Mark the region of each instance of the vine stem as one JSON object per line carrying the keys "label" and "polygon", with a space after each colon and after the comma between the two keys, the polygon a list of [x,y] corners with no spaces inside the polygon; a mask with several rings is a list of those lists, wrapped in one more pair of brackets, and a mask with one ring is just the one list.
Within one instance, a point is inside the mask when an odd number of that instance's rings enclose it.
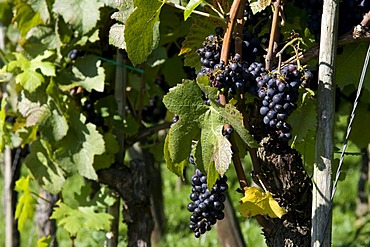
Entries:
{"label": "vine stem", "polygon": [[[236,17],[238,12],[239,6],[245,6],[247,0],[234,0],[230,10],[230,16],[228,22],[227,28],[224,36],[221,53],[221,60],[226,64],[228,60],[229,52],[230,47],[229,47],[231,35]],[[241,188],[248,186],[246,178],[242,165],[239,155],[239,153],[233,134],[230,138],[231,147],[233,154],[232,158],[234,165],[239,181]],[[227,104],[227,98],[222,92],[219,96],[221,106]],[[230,124],[225,124],[224,128],[230,128]]]}
{"label": "vine stem", "polygon": [[265,62],[265,66],[266,70],[270,70],[275,58],[274,54],[276,53],[277,45],[280,34],[280,29],[278,25],[279,20],[280,18],[279,14],[281,9],[281,0],[276,0],[274,3],[274,11],[272,23],[271,28],[270,39],[269,41],[268,52],[266,56]]}
{"label": "vine stem", "polygon": [[205,2],[206,6],[210,7],[220,18],[223,18],[223,14],[219,11],[212,5],[206,2],[206,4]]}
{"label": "vine stem", "polygon": [[[292,46],[295,51],[295,56],[297,59],[297,63],[299,63],[299,58],[298,60],[299,55],[298,50],[293,46],[294,42],[298,41],[302,41],[302,39],[298,37],[297,37],[293,39],[286,44],[284,46],[276,55],[279,59],[279,64],[278,68],[280,69],[282,63],[281,60],[281,56],[282,54],[285,50],[286,49],[290,46]],[[298,67],[300,67],[299,65]]]}
{"label": "vine stem", "polygon": [[[224,21],[224,18],[222,18],[218,16],[212,15],[201,11],[193,10],[192,13],[209,18],[217,19],[220,20]],[[170,6],[174,7],[181,10],[186,10],[186,7],[182,6],[178,4],[173,3],[169,1],[165,1],[165,5],[166,4]]]}
{"label": "vine stem", "polygon": [[36,197],[41,199],[53,206],[55,205],[55,203],[48,200],[42,196],[35,192],[31,191],[31,194],[35,195]]}

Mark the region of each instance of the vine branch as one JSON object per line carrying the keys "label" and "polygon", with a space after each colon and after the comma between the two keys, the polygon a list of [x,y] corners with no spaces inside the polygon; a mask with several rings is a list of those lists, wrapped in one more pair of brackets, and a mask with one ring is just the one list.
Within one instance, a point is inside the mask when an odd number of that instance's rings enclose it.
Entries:
{"label": "vine branch", "polygon": [[131,137],[126,139],[125,142],[125,149],[129,148],[130,147],[135,143],[146,138],[147,137],[152,135],[158,132],[158,131],[166,129],[170,127],[171,123],[169,122],[165,122],[151,127],[145,128],[138,133],[139,134],[134,135]]}
{"label": "vine branch", "polygon": [[[236,16],[237,16],[238,10],[240,6],[245,6],[247,0],[234,0],[230,10],[230,16],[228,22],[227,28],[224,37],[222,47],[220,60],[226,64],[228,60],[230,47],[229,46],[232,32]],[[231,148],[233,153],[232,157],[234,165],[239,181],[241,188],[243,188],[248,185],[239,155],[239,152],[232,133],[230,137]],[[221,93],[219,96],[221,106],[227,104],[227,100],[225,95]],[[225,124],[224,128],[230,128],[230,124]]]}
{"label": "vine branch", "polygon": [[272,23],[271,28],[270,39],[269,41],[268,52],[265,59],[265,66],[266,70],[270,70],[275,58],[275,55],[280,34],[280,28],[278,24],[280,18],[281,4],[281,0],[276,0],[273,5],[274,5],[274,11]]}

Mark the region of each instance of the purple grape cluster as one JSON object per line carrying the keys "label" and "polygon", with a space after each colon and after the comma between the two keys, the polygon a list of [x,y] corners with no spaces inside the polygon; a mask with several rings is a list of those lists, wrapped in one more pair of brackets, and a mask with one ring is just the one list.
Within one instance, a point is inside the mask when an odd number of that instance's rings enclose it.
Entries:
{"label": "purple grape cluster", "polygon": [[228,62],[220,61],[220,57],[222,48],[222,36],[223,32],[222,28],[216,28],[215,33],[217,35],[209,35],[203,43],[203,47],[197,50],[197,54],[199,55],[202,66],[198,76],[208,76],[213,87],[217,87],[218,89],[231,97],[237,94],[243,94],[247,92],[256,96],[257,89],[255,79],[260,73],[264,73],[264,68],[261,63],[254,62],[258,54],[262,54],[261,52],[262,48],[259,45],[259,39],[255,37],[246,31],[243,40],[243,53],[246,53],[244,58],[249,58],[242,61],[240,54],[235,54]]}
{"label": "purple grape cluster", "polygon": [[189,227],[194,233],[196,238],[198,238],[207,231],[211,230],[211,226],[215,224],[218,220],[222,220],[224,217],[223,208],[224,210],[224,202],[226,199],[225,193],[228,188],[227,181],[227,177],[225,176],[217,180],[216,184],[209,191],[207,184],[207,177],[197,168],[191,178],[192,192],[190,195],[191,202],[188,205],[188,209],[191,213]]}
{"label": "purple grape cluster", "polygon": [[293,111],[297,107],[296,103],[299,94],[298,89],[302,82],[311,79],[309,71],[301,73],[296,65],[290,64],[289,65],[281,69],[280,73],[276,71],[272,71],[271,73],[267,73],[261,76],[256,79],[258,88],[258,96],[262,101],[262,105],[260,108],[260,113],[263,117],[263,122],[271,133],[277,134],[279,139],[287,141],[292,137],[291,132],[291,126],[286,121],[288,117]]}
{"label": "purple grape cluster", "polygon": [[[209,35],[205,40],[203,43],[203,47],[197,50],[197,54],[200,56],[200,60],[202,65],[201,70],[198,75],[200,76],[204,75],[208,75],[213,72],[215,65],[219,63],[220,61],[221,51],[222,47],[221,36],[219,35]],[[219,29],[217,32],[221,32]]]}
{"label": "purple grape cluster", "polygon": [[214,79],[212,82],[211,80],[212,86],[217,87],[225,92],[230,94],[230,96],[234,95],[237,93],[244,93],[250,90],[251,86],[252,86],[254,81],[254,77],[251,73],[249,68],[249,64],[246,62],[242,62],[239,54],[236,54],[233,59],[232,58],[227,66],[222,61],[215,66]]}

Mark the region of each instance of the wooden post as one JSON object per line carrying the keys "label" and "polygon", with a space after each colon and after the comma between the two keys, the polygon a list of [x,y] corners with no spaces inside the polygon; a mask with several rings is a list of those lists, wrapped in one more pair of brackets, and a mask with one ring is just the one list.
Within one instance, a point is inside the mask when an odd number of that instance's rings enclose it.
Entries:
{"label": "wooden post", "polygon": [[335,117],[335,83],[334,79],[337,36],[337,31],[339,0],[324,0],[321,28],[319,62],[318,109],[318,121],[315,156],[314,177],[312,213],[311,246],[315,246],[327,247],[331,246],[331,215],[330,202],[332,187],[332,177],[333,143],[333,134]]}
{"label": "wooden post", "polygon": [[217,232],[221,247],[245,247],[246,245],[245,241],[241,232],[240,226],[236,216],[235,211],[231,203],[229,196],[227,195],[226,197],[224,213],[225,213],[225,218],[222,220],[217,222],[216,226]]}
{"label": "wooden post", "polygon": [[[126,78],[127,72],[125,68],[120,66],[116,66],[115,88],[115,92],[114,96],[117,103],[118,109],[118,114],[123,118],[125,117],[125,113],[126,97],[125,92],[126,82]],[[119,223],[120,219],[120,201],[121,197],[117,196],[116,201],[113,205],[108,208],[108,213],[114,217],[111,224],[111,231],[107,234],[106,247],[114,247],[118,246]],[[118,136],[117,140],[119,143],[119,151],[115,159],[116,163],[123,165],[124,156],[125,152],[124,143],[124,139],[123,135],[117,132],[117,136]],[[118,48],[116,55],[117,55],[116,60],[118,64],[124,64],[124,61],[122,53]]]}
{"label": "wooden post", "polygon": [[4,172],[4,192],[5,226],[5,235],[6,241],[5,246],[8,247],[13,247],[13,225],[14,219],[12,199],[13,192],[12,183],[13,176],[12,171],[12,162],[11,151],[10,146],[7,145],[5,148],[3,155],[4,155],[4,163],[5,167]]}

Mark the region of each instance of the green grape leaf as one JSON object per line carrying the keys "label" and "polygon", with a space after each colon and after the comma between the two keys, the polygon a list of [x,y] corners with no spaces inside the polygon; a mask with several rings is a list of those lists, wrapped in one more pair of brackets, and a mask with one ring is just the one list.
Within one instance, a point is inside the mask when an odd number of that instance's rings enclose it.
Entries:
{"label": "green grape leaf", "polygon": [[102,154],[105,152],[105,145],[103,137],[96,129],[96,126],[90,123],[85,124],[85,118],[81,115],[71,113],[70,120],[70,127],[66,136],[60,141],[56,145],[57,148],[54,154],[54,156],[59,165],[67,172],[79,172],[83,176],[89,179],[97,180],[97,175],[93,166],[94,156]]}
{"label": "green grape leaf", "polygon": [[[214,120],[209,108],[209,106],[205,105],[201,97],[201,91],[195,82],[185,80],[183,83],[178,85],[174,88],[166,95],[164,96],[163,101],[168,110],[179,115],[179,121],[172,126],[169,131],[165,143],[165,154],[166,162],[172,172],[182,177],[182,171],[188,162],[191,149],[191,143],[193,139],[199,139],[201,128],[204,123],[203,120],[212,121]],[[203,154],[209,156],[206,162],[211,162],[211,151]],[[209,137],[209,133],[203,133],[203,140]],[[202,144],[208,145],[210,143],[203,142]],[[217,123],[215,121],[214,126],[216,127]]]}
{"label": "green grape leaf", "polygon": [[81,199],[85,196],[84,200],[82,201],[86,201],[86,191],[88,190],[83,188],[90,188],[90,193],[91,191],[91,183],[88,183],[83,176],[82,177],[79,173],[75,173],[67,177],[64,185],[61,191],[61,196],[63,199],[63,203],[67,204],[70,208],[77,209],[79,205],[80,207],[80,203],[79,199]]}
{"label": "green grape leaf", "polygon": [[51,241],[51,236],[49,235],[45,237],[40,237],[42,238],[38,239],[37,243],[37,247],[48,247],[50,245]]}
{"label": "green grape leaf", "polygon": [[185,37],[189,32],[192,22],[192,18],[185,21],[180,17],[178,9],[172,7],[168,5],[164,5],[160,17],[161,24],[160,25],[161,38],[159,46],[166,46],[165,44],[171,43],[173,42],[177,42],[179,38]]}
{"label": "green grape leaf", "polygon": [[114,1],[114,7],[120,11],[114,12],[111,16],[111,18],[116,20],[124,24],[125,24],[128,18],[132,13],[135,9],[133,0],[127,0],[123,1]]}
{"label": "green grape leaf", "polygon": [[165,141],[164,144],[164,148],[163,153],[164,151],[164,157],[166,164],[167,168],[174,173],[183,179],[184,179],[183,171],[187,165],[188,163],[189,162],[185,159],[180,162],[174,163],[171,159],[169,148],[169,135],[166,135]]}
{"label": "green grape leaf", "polygon": [[115,160],[115,156],[119,151],[119,145],[117,140],[116,139],[115,135],[112,134],[112,132],[108,132],[103,135],[104,140],[106,149],[104,153],[100,155],[96,155],[94,158],[94,163],[93,165],[95,170],[97,170],[107,168],[113,164]]}
{"label": "green grape leaf", "polygon": [[32,219],[35,211],[36,201],[32,196],[32,193],[30,189],[30,177],[28,176],[26,177],[22,177],[17,181],[16,182],[15,190],[21,194],[20,198],[19,196],[17,207],[16,206],[15,218],[18,219],[18,230],[22,232],[26,219]]}
{"label": "green grape leaf", "polygon": [[259,12],[264,10],[266,8],[271,5],[271,0],[249,0],[250,4],[250,8],[251,8],[253,14],[255,14]]}
{"label": "green grape leaf", "polygon": [[211,101],[211,106],[217,111],[219,115],[221,115],[225,122],[230,124],[233,128],[239,135],[240,137],[248,146],[253,147],[258,147],[258,144],[250,134],[248,130],[243,126],[243,117],[241,113],[236,109],[236,107],[230,104],[229,103],[224,106],[222,106],[216,102],[212,100]]}
{"label": "green grape leaf", "polygon": [[212,158],[212,161],[214,161],[216,170],[221,176],[222,177],[225,173],[229,167],[230,162],[231,164],[232,154],[231,145],[229,141],[226,137],[222,136],[221,132],[218,132],[217,141],[215,144],[214,151]]}
{"label": "green grape leaf", "polygon": [[27,34],[32,28],[37,26],[43,24],[43,21],[39,13],[35,13],[29,4],[17,4],[16,7],[16,14],[14,17],[14,21],[18,23],[18,28],[22,37],[25,37]]}
{"label": "green grape leaf", "polygon": [[105,71],[103,67],[101,67],[101,60],[96,56],[92,55],[88,55],[81,58],[77,59],[75,63],[72,67],[65,71],[64,71],[56,78],[58,82],[60,87],[63,91],[67,91],[77,86],[81,86],[89,92],[94,89],[99,92],[103,92],[104,90]]}
{"label": "green grape leaf", "polygon": [[61,15],[66,23],[70,23],[73,27],[83,34],[86,34],[96,26],[97,22],[100,18],[100,13],[99,8],[103,7],[103,3],[98,0],[81,0],[77,1],[73,0],[56,0],[53,5],[53,11]]}
{"label": "green grape leaf", "polygon": [[[45,26],[38,26],[33,28],[28,32],[27,37],[27,41],[23,46],[26,52],[32,56],[35,57],[41,54],[46,50],[53,50],[58,49],[62,46],[62,42],[58,39],[56,32],[53,28]],[[38,0],[33,0],[36,1]]]}
{"label": "green grape leaf", "polygon": [[50,14],[48,8],[47,1],[45,0],[30,0],[29,3],[31,7],[33,10],[34,11],[39,14],[41,19],[42,19],[44,23],[47,23],[50,19]]}
{"label": "green grape leaf", "polygon": [[42,94],[38,91],[32,94],[23,91],[20,96],[20,100],[18,104],[18,109],[22,116],[26,118],[26,127],[38,125],[39,126],[44,138],[51,142],[58,141],[62,139],[67,133],[69,127],[67,121],[62,112],[57,106],[54,100],[50,97],[44,98],[46,97],[39,96]]}
{"label": "green grape leaf", "polygon": [[186,21],[191,14],[204,0],[190,0],[186,6],[186,8],[184,12],[184,20]]}
{"label": "green grape leaf", "polygon": [[197,142],[197,146],[195,150],[195,163],[202,172],[206,172],[209,177],[208,172],[211,166],[214,166],[214,162],[213,157],[217,151],[217,147],[216,143],[218,143],[218,138],[223,138],[222,133],[223,125],[222,118],[217,114],[212,114],[212,111],[208,111],[204,113],[204,117],[201,121],[199,126],[201,130],[199,141]]}
{"label": "green grape leaf", "polygon": [[367,104],[364,104],[360,102],[357,107],[352,125],[350,136],[350,140],[360,148],[368,147],[367,146],[368,144],[370,139],[370,135],[369,131],[363,131],[367,129],[370,120],[369,107]]}
{"label": "green grape leaf", "polygon": [[114,7],[120,11],[114,12],[110,17],[122,23],[116,23],[111,26],[109,33],[109,44],[110,44],[117,47],[121,49],[126,49],[126,44],[124,35],[125,25],[128,18],[132,13],[135,10],[134,5],[134,1],[132,0],[128,0],[124,1],[115,1],[114,3]]}
{"label": "green grape leaf", "polygon": [[43,135],[43,139],[44,138],[51,142],[57,141],[61,140],[65,135],[66,137],[69,127],[67,121],[67,120],[63,114],[63,112],[59,108],[54,101],[49,98],[48,105],[47,103],[50,114],[49,116],[40,126],[40,130]]}
{"label": "green grape leaf", "polygon": [[[46,51],[41,55],[36,57],[35,59],[29,60],[21,53],[14,53],[16,60],[10,62],[7,67],[7,71],[13,72],[16,68],[20,68],[21,72],[16,77],[16,83],[21,85],[26,91],[30,92],[34,92],[45,80],[44,76],[55,76],[55,66],[50,62],[43,62],[42,60],[47,58],[51,56],[53,52]],[[41,73],[35,71],[40,69]]]}
{"label": "green grape leaf", "polygon": [[115,201],[114,197],[111,196],[111,194],[106,186],[101,186],[99,190],[93,192],[93,199],[91,196],[93,191],[92,184],[93,183],[87,182],[80,174],[76,173],[67,178],[66,182],[61,192],[63,197],[63,202],[72,208],[76,209],[80,206],[94,206],[98,208],[105,208],[112,205]]}
{"label": "green grape leaf", "polygon": [[279,205],[269,192],[265,193],[261,192],[257,188],[253,187],[245,187],[245,196],[241,199],[240,212],[244,217],[249,218],[256,215],[267,215],[272,218],[280,218],[286,213],[284,209],[279,206]]}
{"label": "green grape leaf", "polygon": [[186,78],[186,74],[183,69],[179,70],[175,70],[173,69],[174,67],[178,68],[182,68],[183,66],[183,62],[181,57],[177,56],[173,56],[173,57],[167,59],[162,68],[161,71],[164,74],[165,80],[168,84],[169,85],[175,85],[184,78]]}
{"label": "green grape leaf", "polygon": [[34,71],[27,70],[21,73],[16,76],[16,83],[22,85],[22,87],[26,90],[30,92],[34,92],[44,81],[44,77],[39,73]]}
{"label": "green grape leaf", "polygon": [[50,218],[56,220],[58,226],[62,226],[71,236],[76,236],[78,232],[82,229],[89,230],[103,230],[108,231],[110,228],[110,223],[113,218],[113,216],[107,213],[99,212],[95,212],[95,207],[92,206],[88,207],[79,207],[76,209],[71,208],[67,205],[59,201],[54,209],[54,211]]}
{"label": "green grape leaf", "polygon": [[214,87],[209,86],[210,84],[210,82],[208,76],[199,76],[201,77],[197,77],[196,82],[197,80],[198,85],[205,94],[208,99],[217,99],[218,97],[218,89]]}
{"label": "green grape leaf", "polygon": [[125,25],[117,23],[116,23],[112,25],[109,32],[109,44],[114,46],[120,49],[126,49],[126,43],[124,37],[124,35]]}
{"label": "green grape leaf", "polygon": [[209,190],[211,191],[212,187],[214,186],[216,182],[219,178],[220,176],[214,164],[212,164],[208,167],[207,174],[207,185]]}
{"label": "green grape leaf", "polygon": [[[368,46],[366,43],[361,43],[357,44],[346,45],[343,49],[343,53],[337,56],[336,65],[336,76],[335,74],[337,86],[342,90],[348,85],[353,85],[357,87],[360,77]],[[364,87],[370,92],[370,74],[366,73],[364,83]]]}
{"label": "green grape leaf", "polygon": [[4,96],[2,100],[1,99],[0,118],[0,149],[1,153],[4,149],[6,145],[11,143],[11,135],[7,128],[6,115],[6,108],[7,104],[6,99]]}
{"label": "green grape leaf", "polygon": [[310,131],[316,132],[317,122],[317,110],[316,112],[317,103],[316,99],[311,96],[307,91],[299,98],[302,99],[301,103],[295,111],[289,116],[288,121],[292,128],[292,135],[295,136],[294,142],[299,142],[306,138],[306,137]]}
{"label": "green grape leaf", "polygon": [[[201,171],[207,173],[209,186],[213,185],[219,176],[218,172],[223,173],[227,170],[230,160],[231,150],[228,141],[223,140],[222,130],[226,120],[221,113],[227,112],[222,109],[216,109],[221,107],[215,104],[207,105],[204,102],[201,95],[201,90],[197,84],[193,81],[184,80],[184,82],[171,89],[169,93],[163,97],[163,101],[169,111],[178,115],[180,120],[172,125],[167,135],[164,146],[164,155],[168,169],[182,178],[184,169],[188,163],[192,141],[197,140],[196,146],[194,148],[194,155],[195,163]],[[226,150],[219,150],[222,146]],[[211,170],[212,174],[208,174]],[[216,161],[217,167],[215,166]]]}
{"label": "green grape leaf", "polygon": [[[210,105],[206,105],[202,99],[200,86],[192,81],[184,80],[184,82],[171,89],[169,93],[163,97],[163,102],[169,111],[178,115],[180,120],[171,126],[166,138],[164,148],[164,155],[168,168],[178,176],[182,176],[183,169],[188,163],[191,146],[193,140],[198,140],[194,153],[195,163],[201,171],[207,173],[211,166],[215,166],[215,161],[217,161],[216,171],[223,173],[227,170],[228,166],[226,163],[230,158],[231,152],[229,143],[223,140],[222,130],[225,123],[230,123],[244,142],[251,146],[257,146],[257,144],[249,133],[242,125],[242,114],[233,106],[228,103],[225,107],[212,100]],[[221,153],[220,147],[226,148]]]}
{"label": "green grape leaf", "polygon": [[181,48],[179,55],[185,54],[185,58],[184,63],[185,66],[195,67],[197,71],[201,68],[200,58],[196,52],[200,48],[206,37],[210,35],[215,33],[216,27],[225,27],[225,23],[219,20],[211,20],[210,18],[194,17],[194,21],[187,36],[186,36]]}
{"label": "green grape leaf", "polygon": [[30,152],[25,159],[24,163],[30,171],[32,175],[43,188],[51,193],[56,194],[60,192],[64,185],[65,181],[65,174],[64,172],[53,159],[52,149],[49,144],[45,141],[39,140],[35,140],[30,146]]}
{"label": "green grape leaf", "polygon": [[144,4],[138,5],[134,12],[129,16],[125,24],[124,37],[126,44],[126,49],[129,58],[131,62],[135,65],[139,64],[144,62],[151,53],[158,45],[160,37],[159,26],[160,23],[159,18],[162,6],[164,5],[164,1],[149,1]]}

